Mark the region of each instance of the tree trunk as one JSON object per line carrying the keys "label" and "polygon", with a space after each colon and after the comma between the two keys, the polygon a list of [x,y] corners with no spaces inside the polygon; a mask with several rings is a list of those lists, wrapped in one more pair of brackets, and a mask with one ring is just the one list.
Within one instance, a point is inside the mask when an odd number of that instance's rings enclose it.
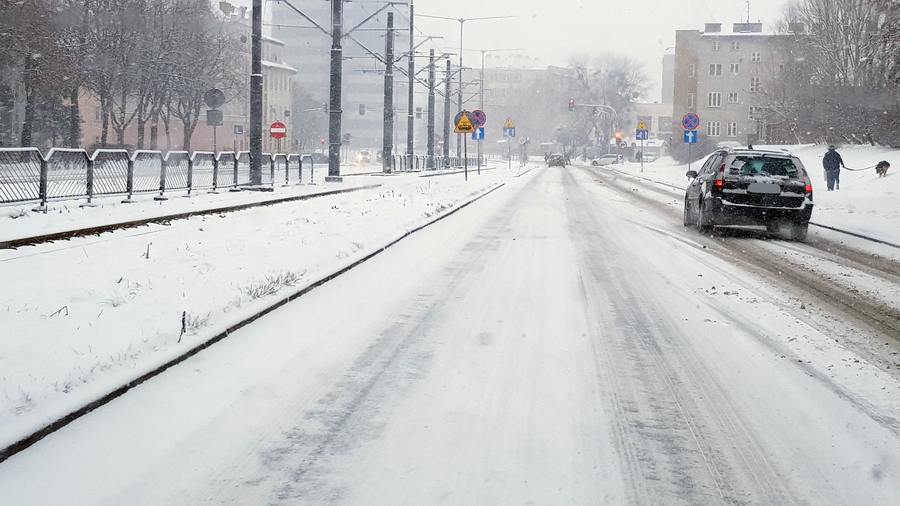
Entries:
{"label": "tree trunk", "polygon": [[122,147],[125,143],[124,138],[127,125],[126,119],[127,111],[126,112],[127,104],[127,90],[123,86],[122,93],[121,102],[118,113],[118,121],[113,122],[117,140],[117,146]]}
{"label": "tree trunk", "polygon": [[25,59],[24,74],[26,100],[25,109],[25,113],[20,140],[21,147],[30,147],[32,144],[35,115],[35,102],[37,95],[34,81],[36,77],[36,65],[33,58],[29,57]]}
{"label": "tree trunk", "polygon": [[80,146],[81,134],[81,119],[79,101],[79,87],[74,85],[70,91],[70,116],[68,138],[66,144],[69,148],[77,148]]}
{"label": "tree trunk", "polygon": [[169,110],[167,112],[161,115],[164,124],[164,128],[166,136],[166,151],[171,151],[171,139]]}
{"label": "tree trunk", "polygon": [[102,126],[101,130],[100,147],[105,149],[108,143],[109,127],[109,117],[110,111],[108,92],[104,89],[101,93],[100,101],[101,105],[101,118]]}

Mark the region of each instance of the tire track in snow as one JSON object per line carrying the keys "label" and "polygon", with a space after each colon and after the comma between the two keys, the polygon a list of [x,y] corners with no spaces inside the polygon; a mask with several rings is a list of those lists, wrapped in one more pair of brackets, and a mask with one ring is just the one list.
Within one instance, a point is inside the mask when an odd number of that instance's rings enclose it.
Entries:
{"label": "tire track in snow", "polygon": [[[679,497],[691,504],[708,502],[712,497],[727,503],[744,503],[748,495],[758,500],[777,500],[782,503],[792,496],[777,469],[768,461],[752,433],[743,423],[729,396],[711,377],[700,359],[676,337],[680,332],[654,313],[655,302],[638,289],[640,276],[608,275],[635,260],[622,257],[621,250],[607,246],[598,254],[598,245],[585,240],[582,247],[590,285],[604,288],[588,291],[596,307],[611,306],[613,315],[596,323],[599,329],[613,327],[620,329],[617,342],[603,342],[601,356],[626,355],[625,365],[610,358],[605,361],[615,372],[611,375],[616,402],[620,413],[620,440],[630,461],[629,466],[637,469],[644,479],[663,480],[663,491],[633,481],[636,503],[656,504],[656,494]],[[595,230],[611,230],[598,215],[592,213],[591,196],[569,174],[567,178],[571,212],[583,223],[590,223]],[[659,448],[668,458],[664,461],[643,457],[655,453]],[[706,468],[706,478],[696,471]]]}

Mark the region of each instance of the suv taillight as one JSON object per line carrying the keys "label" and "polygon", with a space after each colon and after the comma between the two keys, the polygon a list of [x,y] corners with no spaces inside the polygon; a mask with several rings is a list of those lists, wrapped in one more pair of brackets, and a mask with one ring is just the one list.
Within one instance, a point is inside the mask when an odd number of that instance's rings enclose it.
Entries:
{"label": "suv taillight", "polygon": [[718,170],[713,184],[713,190],[721,191],[723,189],[724,183],[725,164],[723,163]]}

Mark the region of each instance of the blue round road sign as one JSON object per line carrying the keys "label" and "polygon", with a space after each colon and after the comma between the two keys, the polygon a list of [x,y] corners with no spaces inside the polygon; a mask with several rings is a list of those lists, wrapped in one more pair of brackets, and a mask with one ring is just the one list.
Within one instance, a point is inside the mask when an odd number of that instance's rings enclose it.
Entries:
{"label": "blue round road sign", "polygon": [[475,127],[482,127],[486,122],[486,114],[481,110],[475,110],[471,113],[470,117]]}
{"label": "blue round road sign", "polygon": [[684,115],[682,122],[683,127],[687,130],[695,130],[699,126],[700,120],[698,115],[694,113],[688,113]]}

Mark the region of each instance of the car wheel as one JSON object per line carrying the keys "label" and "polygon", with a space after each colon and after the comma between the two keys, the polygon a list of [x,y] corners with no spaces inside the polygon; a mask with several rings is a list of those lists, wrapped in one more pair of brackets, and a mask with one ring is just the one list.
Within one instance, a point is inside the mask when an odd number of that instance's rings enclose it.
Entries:
{"label": "car wheel", "polygon": [[711,231],[714,227],[714,222],[711,215],[707,205],[706,200],[701,200],[699,207],[699,215],[697,219],[697,223],[698,227],[701,232],[706,232]]}
{"label": "car wheel", "polygon": [[801,242],[806,240],[808,233],[808,221],[803,223],[793,223],[791,231],[791,239],[795,241]]}
{"label": "car wheel", "polygon": [[697,225],[697,219],[690,210],[689,201],[686,195],[684,203],[683,224],[686,227],[692,227]]}
{"label": "car wheel", "polygon": [[591,164],[593,166],[598,166],[599,164],[598,162],[594,161],[592,161]]}

